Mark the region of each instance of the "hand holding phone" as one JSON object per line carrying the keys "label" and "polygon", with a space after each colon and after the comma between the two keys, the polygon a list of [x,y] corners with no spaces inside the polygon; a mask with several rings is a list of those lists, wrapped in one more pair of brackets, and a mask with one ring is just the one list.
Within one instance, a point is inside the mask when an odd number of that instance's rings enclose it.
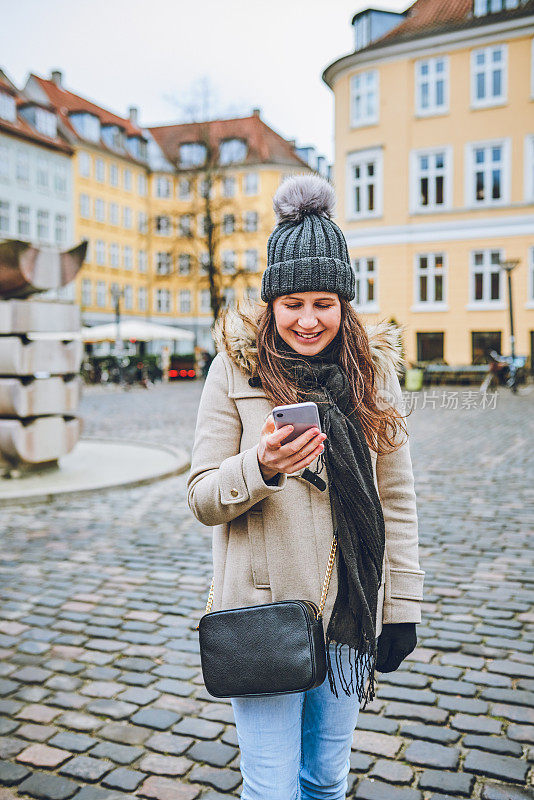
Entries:
{"label": "hand holding phone", "polygon": [[[303,416],[302,411],[291,412],[295,423],[280,424],[290,417],[274,417],[274,412],[280,413],[280,409],[289,409],[307,404],[295,404],[290,407],[276,407],[266,419],[261,432],[258,448],[258,460],[263,477],[268,480],[280,472],[291,474],[309,465],[324,449],[323,443],[327,435],[321,432],[317,408],[315,403],[316,418],[313,412],[305,411]],[[304,427],[303,431],[295,431],[296,424]],[[281,427],[276,428],[276,419]],[[287,441],[290,436],[291,440]]]}

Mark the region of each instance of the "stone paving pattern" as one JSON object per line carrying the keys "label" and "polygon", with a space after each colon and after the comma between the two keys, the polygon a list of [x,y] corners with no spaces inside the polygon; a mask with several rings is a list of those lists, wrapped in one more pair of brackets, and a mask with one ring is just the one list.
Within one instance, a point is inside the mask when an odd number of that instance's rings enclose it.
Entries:
{"label": "stone paving pattern", "polygon": [[[162,800],[211,800],[240,794],[239,754],[231,704],[210,696],[203,685],[195,625],[205,606],[211,574],[211,531],[193,518],[185,502],[186,473],[158,483],[25,507],[1,509],[0,618],[0,800],[22,797],[49,800],[116,800],[129,797]],[[457,389],[461,407],[441,407],[443,388],[431,390],[436,403],[419,403],[409,420],[419,514],[421,566],[426,570],[423,621],[418,627],[418,646],[395,673],[379,675],[377,697],[360,716],[352,749],[349,795],[362,800],[447,800],[454,798],[513,800],[532,798],[534,751],[534,579],[532,548],[534,525],[534,393],[525,390],[516,398],[499,388],[493,407],[482,408],[467,387],[445,387],[447,398]],[[80,409],[87,434],[191,447],[202,380],[141,390],[85,389]],[[475,407],[462,407],[467,396]]]}

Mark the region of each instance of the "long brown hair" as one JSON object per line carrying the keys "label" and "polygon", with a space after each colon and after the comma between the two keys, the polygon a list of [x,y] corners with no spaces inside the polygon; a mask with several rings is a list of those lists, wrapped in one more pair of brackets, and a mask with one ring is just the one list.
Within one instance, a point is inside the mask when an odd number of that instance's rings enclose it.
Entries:
{"label": "long brown hair", "polygon": [[[397,450],[405,441],[398,442],[398,435],[401,430],[408,437],[404,416],[392,405],[380,399],[380,406],[377,401],[376,373],[367,334],[353,306],[344,298],[340,298],[341,308],[340,337],[340,364],[348,378],[353,404],[353,412],[357,413],[369,447],[380,455]],[[270,401],[276,405],[299,403],[304,396],[291,381],[289,369],[284,364],[290,360],[277,349],[275,335],[277,331],[272,301],[269,301],[258,317],[256,341],[258,357],[258,372],[264,392]]]}

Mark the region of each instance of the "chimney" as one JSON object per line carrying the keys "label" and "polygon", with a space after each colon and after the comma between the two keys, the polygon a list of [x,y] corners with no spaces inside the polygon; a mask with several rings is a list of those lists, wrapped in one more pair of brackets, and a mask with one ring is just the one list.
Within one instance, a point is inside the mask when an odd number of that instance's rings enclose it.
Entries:
{"label": "chimney", "polygon": [[253,108],[252,113],[253,116],[259,118],[261,113],[261,109],[259,108]]}
{"label": "chimney", "polygon": [[133,125],[138,126],[138,122],[139,108],[136,106],[129,106],[128,111],[129,119],[132,124]]}
{"label": "chimney", "polygon": [[61,71],[59,70],[55,70],[51,71],[51,79],[52,81],[57,87],[62,88],[62,80],[63,76]]}

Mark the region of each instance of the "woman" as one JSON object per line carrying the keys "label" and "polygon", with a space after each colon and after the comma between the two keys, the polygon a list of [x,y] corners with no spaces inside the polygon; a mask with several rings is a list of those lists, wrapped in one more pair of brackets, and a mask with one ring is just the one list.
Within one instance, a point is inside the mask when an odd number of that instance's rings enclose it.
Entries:
{"label": "woman", "polygon": [[[331,218],[335,201],[332,186],[318,176],[295,176],[283,182],[272,199],[278,222],[268,241],[268,265],[262,277],[261,297],[267,306],[225,310],[213,330],[218,352],[210,367],[200,401],[188,483],[188,505],[199,521],[213,527],[213,611],[298,598],[319,601],[335,529],[338,546],[323,614],[329,678],[312,690],[277,696],[231,698],[241,756],[242,800],[284,800],[345,797],[352,739],[361,702],[374,698],[374,670],[393,672],[416,646],[424,573],[419,567],[416,503],[408,441],[400,410],[402,395],[396,370],[402,361],[398,329],[385,322],[365,331],[352,307],[355,279],[343,234]],[[322,433],[316,427],[286,445],[281,443],[292,429],[287,425],[276,432],[271,408],[305,400],[318,402]]]}

